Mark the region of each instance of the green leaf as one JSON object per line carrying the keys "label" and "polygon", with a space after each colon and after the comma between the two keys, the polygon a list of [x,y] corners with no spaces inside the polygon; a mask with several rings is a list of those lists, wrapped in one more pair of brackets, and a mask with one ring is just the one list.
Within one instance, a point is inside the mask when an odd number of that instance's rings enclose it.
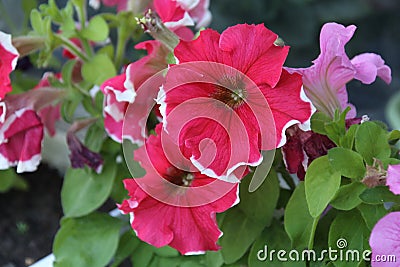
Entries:
{"label": "green leaf", "polygon": [[399,141],[400,139],[400,130],[394,130],[390,132],[388,136],[388,141],[393,145]]}
{"label": "green leaf", "polygon": [[318,158],[312,162],[307,170],[305,178],[305,190],[306,198],[311,217],[317,218],[325,209],[331,200],[332,200],[340,186],[341,178],[340,172],[333,169],[330,163],[329,164],[328,156],[323,156]]}
{"label": "green leaf", "polygon": [[370,188],[367,189],[360,195],[360,199],[365,203],[370,204],[382,204],[385,202],[393,202],[400,203],[400,196],[395,195],[385,186],[376,186],[378,187]]}
{"label": "green leaf", "polygon": [[152,246],[142,242],[135,250],[132,255],[131,257],[132,265],[136,267],[145,267],[149,266],[151,261],[152,261],[154,254],[154,249]]}
{"label": "green leaf", "polygon": [[111,160],[104,163],[102,174],[97,174],[93,171],[88,172],[84,169],[75,169],[69,168],[65,176],[61,194],[61,200],[64,213],[66,217],[77,217],[85,215],[93,211],[102,205],[103,203],[108,197],[111,191],[116,172],[116,164]]}
{"label": "green leaf", "polygon": [[159,248],[155,248],[154,251],[155,254],[162,257],[175,257],[179,256],[179,252],[176,250],[168,246],[166,246]]}
{"label": "green leaf", "polygon": [[11,169],[4,170],[0,170],[0,193],[3,193],[11,189],[16,179],[17,175],[14,169],[10,168]]}
{"label": "green leaf", "polygon": [[372,205],[362,204],[357,207],[361,214],[365,222],[365,223],[369,230],[372,230],[375,225],[378,221],[379,220],[389,212],[387,211],[383,205]]}
{"label": "green leaf", "polygon": [[335,170],[340,172],[344,176],[349,178],[360,179],[364,177],[366,169],[362,156],[356,152],[352,151],[353,150],[337,147],[336,147],[329,150],[328,153],[329,162]]}
{"label": "green leaf", "polygon": [[[290,261],[290,256],[288,255],[291,248],[291,244],[290,240],[288,236],[282,227],[281,223],[275,220],[270,227],[266,228],[254,243],[250,251],[248,259],[248,263],[249,267],[261,267],[265,266],[284,267],[288,266],[305,267],[306,263],[301,261],[301,254],[298,261]],[[270,254],[271,250],[279,251],[280,250],[284,250],[288,253],[283,257],[287,259],[287,261],[279,261],[275,252],[270,259]]]}
{"label": "green leaf", "polygon": [[108,38],[109,34],[109,29],[107,24],[103,17],[99,15],[97,15],[90,19],[88,26],[81,31],[81,35],[87,39],[92,40],[90,41],[100,42],[104,41]]}
{"label": "green leaf", "polygon": [[313,114],[311,118],[311,128],[313,132],[325,135],[327,134],[325,127],[325,124],[332,121],[332,120],[329,116],[322,112],[317,112]]}
{"label": "green leaf", "polygon": [[61,71],[62,79],[68,87],[72,87],[72,78],[74,67],[77,61],[75,60],[68,60],[63,66]]}
{"label": "green leaf", "polygon": [[240,199],[241,201],[238,206],[247,217],[253,220],[255,220],[265,225],[270,225],[273,215],[279,196],[280,188],[278,178],[276,173],[274,169],[271,169],[267,177],[262,184],[257,190],[253,192],[249,192],[248,188],[252,177],[250,176],[244,178],[240,184]]}
{"label": "green leaf", "polygon": [[93,123],[88,129],[86,133],[85,140],[85,145],[91,150],[95,152],[99,152],[101,148],[105,138],[104,132],[104,128],[100,127],[97,123]]}
{"label": "green leaf", "polygon": [[84,79],[92,83],[97,85],[101,85],[104,81],[112,77],[116,76],[116,72],[114,64],[108,56],[104,54],[98,54],[89,60],[90,61],[83,64],[82,69],[82,75]]}
{"label": "green leaf", "polygon": [[106,214],[94,213],[87,216],[79,218],[64,218],[61,222],[61,226],[54,239],[53,250],[56,260],[53,265],[56,267],[95,267],[104,266],[109,263],[117,248],[121,223],[118,219],[113,218]]}
{"label": "green leaf", "polygon": [[359,197],[360,194],[366,189],[365,185],[359,182],[353,182],[355,183],[348,184],[340,187],[335,197],[330,203],[334,208],[341,210],[350,210],[356,207],[360,204],[362,203],[362,201]]}
{"label": "green leaf", "polygon": [[359,253],[359,260],[352,261],[351,258],[348,261],[344,260],[339,260],[339,253],[336,253],[338,260],[332,262],[337,267],[341,266],[345,267],[352,266],[356,267],[362,259],[362,252],[364,248],[363,244],[365,225],[363,220],[358,210],[351,210],[353,211],[339,213],[338,215],[332,223],[329,233],[329,247],[333,249],[338,251],[342,250],[345,256],[346,251],[353,250],[357,250]]}
{"label": "green leaf", "polygon": [[363,156],[368,165],[372,165],[374,158],[382,159],[389,158],[391,150],[387,140],[387,132],[379,126],[373,122],[368,121],[361,124],[358,128],[355,138],[355,147],[357,151]]}
{"label": "green leaf", "polygon": [[312,231],[313,219],[309,212],[306,200],[304,182],[300,182],[293,193],[285,209],[284,222],[285,229],[291,241],[292,248],[303,248],[307,247]]}
{"label": "green leaf", "polygon": [[138,246],[141,242],[138,238],[134,236],[133,231],[128,231],[122,235],[119,241],[118,247],[114,257],[113,263],[110,267],[118,267],[120,263],[130,256],[133,252]]}
{"label": "green leaf", "polygon": [[34,31],[35,31],[40,35],[45,35],[46,32],[44,30],[43,21],[40,13],[37,9],[33,9],[30,14],[30,19],[31,25]]}
{"label": "green leaf", "polygon": [[263,230],[265,225],[258,222],[249,218],[237,207],[236,207],[229,210],[226,215],[223,221],[221,228],[222,232],[224,233],[220,240],[220,243],[223,249],[221,250],[224,261],[227,265],[235,262],[241,258],[246,252],[250,246]]}
{"label": "green leaf", "polygon": [[206,266],[211,267],[221,267],[224,262],[223,257],[221,253],[221,251],[207,251],[207,253],[205,255],[205,260]]}
{"label": "green leaf", "polygon": [[355,135],[359,126],[360,125],[356,124],[351,126],[350,127],[344,136],[340,138],[340,143],[341,147],[346,148],[352,150],[354,145]]}
{"label": "green leaf", "polygon": [[74,116],[75,112],[77,108],[80,104],[82,99],[82,95],[78,94],[76,94],[76,96],[74,99],[68,100],[63,101],[61,107],[61,115],[63,119],[67,122],[72,123]]}

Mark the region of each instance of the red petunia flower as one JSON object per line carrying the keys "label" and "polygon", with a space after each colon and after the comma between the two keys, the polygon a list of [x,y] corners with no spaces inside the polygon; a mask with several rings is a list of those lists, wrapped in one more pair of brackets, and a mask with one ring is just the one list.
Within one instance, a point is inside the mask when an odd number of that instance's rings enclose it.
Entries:
{"label": "red petunia flower", "polygon": [[[123,131],[124,116],[129,104],[135,102],[148,101],[147,97],[146,99],[136,98],[136,91],[146,80],[161,70],[167,67],[166,58],[168,52],[166,48],[161,45],[158,41],[148,41],[137,44],[134,48],[138,49],[145,49],[149,54],[128,65],[125,72],[104,82],[101,86],[101,90],[105,96],[103,114],[105,118],[105,128],[109,136],[114,140],[121,143],[123,138],[128,139],[134,143],[142,144],[147,133],[145,128],[147,113],[142,116],[128,117],[129,124],[129,128],[125,128],[124,134]],[[139,108],[134,112],[139,113]],[[150,99],[153,103],[154,100]]]}
{"label": "red petunia flower", "polygon": [[7,95],[4,100],[4,104],[0,110],[2,119],[0,122],[0,169],[7,169],[16,165],[18,173],[37,170],[36,169],[41,159],[41,150],[44,133],[44,126],[42,121],[38,114],[39,111],[61,98],[64,93],[60,90],[56,90],[49,88],[43,88],[36,90],[31,90],[25,93],[12,95]]}
{"label": "red petunia flower", "polygon": [[283,145],[286,140],[284,132],[291,125],[308,121],[312,112],[311,104],[303,98],[301,75],[290,74],[282,68],[290,47],[274,45],[278,36],[262,25],[237,25],[227,29],[221,34],[212,30],[203,30],[197,39],[189,42],[181,41],[174,52],[179,64],[169,69],[165,83],[159,94],[158,101],[163,118],[164,127],[174,140],[180,144],[183,152],[203,174],[228,181],[238,181],[235,172],[240,166],[257,166],[262,160],[260,149],[269,150]]}
{"label": "red petunia flower", "polygon": [[[61,110],[61,104],[56,104],[58,105],[50,105],[46,107],[45,107],[38,112],[38,114],[42,121],[47,132],[50,136],[54,136],[56,132],[55,124],[61,117],[60,108]],[[46,72],[41,79],[38,84],[34,89],[36,89],[50,87],[49,77],[54,76],[54,78],[59,79],[57,80],[62,80],[61,73],[54,74],[49,72]]]}
{"label": "red petunia flower", "polygon": [[0,100],[2,100],[7,93],[12,91],[11,82],[9,76],[11,72],[15,69],[19,55],[17,50],[12,44],[11,39],[11,35],[5,33],[0,31],[0,89]]}
{"label": "red petunia flower", "polygon": [[207,250],[218,250],[217,241],[222,234],[217,225],[215,214],[227,210],[238,202],[238,184],[228,183],[208,177],[197,172],[189,172],[194,167],[187,164],[185,169],[176,168],[177,158],[175,153],[171,163],[164,151],[177,150],[173,146],[172,140],[164,139],[161,124],[156,127],[157,136],[152,135],[147,140],[145,145],[135,151],[135,160],[139,161],[146,172],[145,176],[139,179],[124,179],[125,188],[128,190],[130,198],[122,203],[119,208],[123,213],[131,215],[131,225],[140,239],[157,247],[168,245],[176,249],[181,253],[186,255],[203,253]]}

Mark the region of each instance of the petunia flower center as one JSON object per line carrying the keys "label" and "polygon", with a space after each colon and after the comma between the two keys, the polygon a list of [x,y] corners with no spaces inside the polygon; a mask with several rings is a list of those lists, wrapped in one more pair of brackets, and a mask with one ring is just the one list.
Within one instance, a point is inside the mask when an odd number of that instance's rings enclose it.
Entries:
{"label": "petunia flower center", "polygon": [[164,178],[165,178],[172,183],[179,186],[190,187],[191,184],[194,178],[194,176],[192,173],[183,171],[178,169],[174,167],[172,167],[168,169],[166,174]]}
{"label": "petunia flower center", "polygon": [[218,82],[220,83],[214,86],[214,90],[211,95],[211,97],[223,103],[230,108],[235,109],[242,105],[245,101],[247,94],[245,87],[245,85],[240,77],[223,76],[223,78]]}

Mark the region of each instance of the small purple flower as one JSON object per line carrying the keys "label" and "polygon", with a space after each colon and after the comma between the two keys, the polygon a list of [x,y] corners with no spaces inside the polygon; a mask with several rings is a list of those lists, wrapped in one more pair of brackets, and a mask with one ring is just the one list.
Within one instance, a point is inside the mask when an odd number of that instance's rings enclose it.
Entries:
{"label": "small purple flower", "polygon": [[[380,219],[373,229],[370,236],[369,243],[372,251],[371,262],[371,267],[386,267],[399,266],[398,262],[400,259],[400,212],[391,212],[384,217]],[[394,255],[396,258],[396,263],[387,261],[388,262],[379,261],[379,259],[384,259],[382,258],[390,255]]]}
{"label": "small purple flower", "polygon": [[391,190],[394,194],[399,195],[400,193],[400,164],[396,164],[398,165],[389,165],[388,169],[387,170],[386,185],[389,186],[390,192]]}
{"label": "small purple flower", "polygon": [[350,82],[352,79],[356,79],[365,84],[369,84],[375,81],[377,76],[389,84],[391,81],[391,70],[388,66],[384,64],[384,60],[378,55],[373,53],[366,53],[355,56],[351,61],[347,56],[345,50],[345,45],[351,39],[357,27],[353,25],[346,27],[336,23],[327,23],[321,28],[320,39],[320,48],[321,52],[317,59],[312,62],[314,63],[310,68],[289,69],[289,71],[301,73],[303,76],[304,89],[307,96],[318,110],[327,114],[333,117],[336,109],[343,111],[346,107],[350,106],[351,110],[347,115],[348,118],[354,118],[357,114],[354,106],[348,103],[348,97],[346,89],[346,83]]}
{"label": "small purple flower", "polygon": [[101,173],[103,164],[103,160],[100,154],[94,152],[90,150],[85,146],[82,143],[78,138],[73,132],[69,131],[67,134],[67,142],[70,152],[69,156],[71,163],[72,168],[82,168],[86,165],[98,173]]}

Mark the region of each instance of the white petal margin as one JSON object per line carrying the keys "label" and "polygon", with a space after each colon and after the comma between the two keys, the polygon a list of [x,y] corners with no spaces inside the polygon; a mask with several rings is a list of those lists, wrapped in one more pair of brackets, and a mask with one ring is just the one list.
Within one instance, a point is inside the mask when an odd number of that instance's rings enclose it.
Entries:
{"label": "white petal margin", "polygon": [[200,255],[207,253],[205,252],[207,251],[189,251],[191,252],[187,252],[183,255],[187,256]]}
{"label": "white petal margin", "polygon": [[187,10],[191,10],[197,6],[200,2],[200,0],[175,0],[180,6],[181,7],[183,8],[181,9]]}
{"label": "white petal margin", "polygon": [[157,96],[156,103],[160,105],[159,108],[160,114],[161,112],[163,126],[163,130],[168,133],[167,129],[166,110],[166,102],[165,104],[166,97],[166,93],[163,88],[161,85]]}
{"label": "white petal margin", "polygon": [[192,156],[191,155],[190,160],[195,167],[200,171],[200,173],[208,176],[214,178],[231,183],[237,183],[240,181],[233,172],[239,167],[245,165],[254,167],[260,165],[263,160],[263,157],[260,153],[260,157],[258,161],[252,163],[244,162],[240,162],[236,164],[227,170],[226,175],[218,176],[212,169],[206,168]]}
{"label": "white petal margin", "polygon": [[5,102],[1,102],[0,100],[0,110],[2,110],[2,113],[0,115],[0,123],[4,123],[6,115],[6,106]]}
{"label": "white petal margin", "polygon": [[190,16],[188,12],[185,12],[183,18],[177,21],[173,21],[165,22],[164,25],[168,28],[173,30],[174,29],[185,26],[194,26],[194,22],[192,18]]}
{"label": "white petal margin", "polygon": [[131,79],[131,70],[132,64],[129,64],[125,71],[126,77],[124,82],[124,86],[126,90],[135,92],[135,97],[136,95],[135,88],[133,83]]}
{"label": "white petal margin", "polygon": [[302,100],[305,102],[310,104],[311,111],[311,115],[309,119],[303,123],[297,120],[291,120],[288,122],[286,124],[282,129],[281,135],[281,139],[277,147],[278,148],[284,145],[287,141],[286,135],[285,133],[288,128],[293,125],[298,124],[299,128],[304,131],[306,131],[311,130],[310,125],[310,120],[312,115],[316,110],[310,99],[309,100],[305,93],[302,85],[301,89],[300,94],[301,101]]}
{"label": "white petal margin", "polygon": [[17,165],[17,173],[30,172],[36,171],[39,164],[41,160],[41,155],[39,151],[39,154],[34,155],[31,159],[24,161],[19,161]]}
{"label": "white petal margin", "polygon": [[17,50],[12,44],[12,39],[11,35],[5,33],[1,31],[0,32],[0,45],[2,45],[4,49],[13,54],[17,56],[12,61],[12,69],[15,69],[19,55],[18,51]]}

